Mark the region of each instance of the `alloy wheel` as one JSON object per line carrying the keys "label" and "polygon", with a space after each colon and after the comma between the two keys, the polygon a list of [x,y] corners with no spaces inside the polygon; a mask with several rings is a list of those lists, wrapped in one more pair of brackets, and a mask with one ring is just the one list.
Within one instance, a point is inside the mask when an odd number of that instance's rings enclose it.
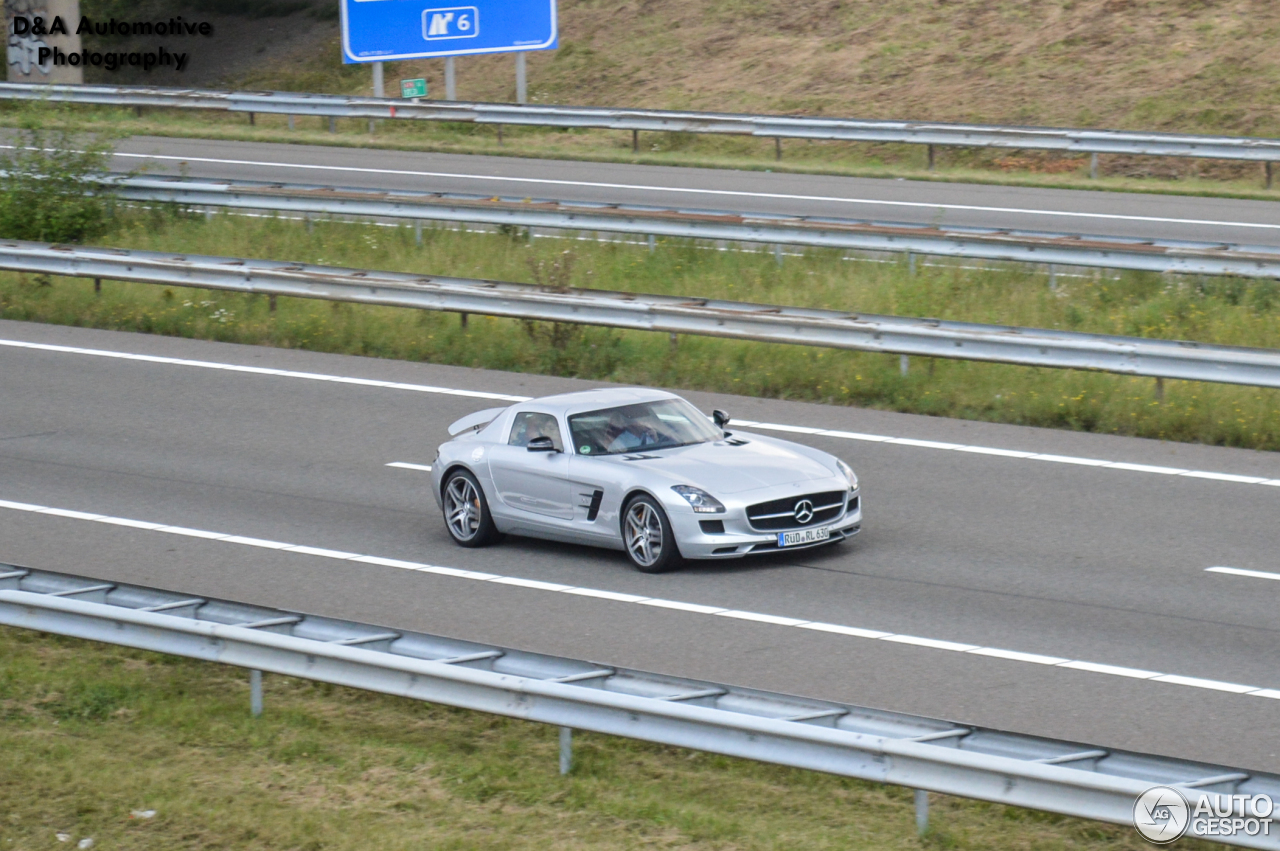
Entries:
{"label": "alloy wheel", "polygon": [[625,523],[626,535],[626,545],[631,556],[636,563],[645,567],[655,564],[662,557],[663,541],[663,531],[661,521],[656,511],[645,501],[636,501],[628,510]]}
{"label": "alloy wheel", "polygon": [[461,475],[451,479],[447,486],[445,496],[445,514],[450,530],[454,537],[462,541],[469,541],[476,536],[480,527],[482,514],[479,493],[470,480]]}

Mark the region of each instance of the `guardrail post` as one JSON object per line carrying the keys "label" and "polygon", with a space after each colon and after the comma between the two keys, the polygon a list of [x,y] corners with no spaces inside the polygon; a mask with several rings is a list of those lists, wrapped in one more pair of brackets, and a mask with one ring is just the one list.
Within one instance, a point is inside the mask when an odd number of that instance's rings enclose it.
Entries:
{"label": "guardrail post", "polygon": [[561,775],[566,775],[571,772],[572,764],[572,728],[563,726],[559,728],[559,771]]}
{"label": "guardrail post", "polygon": [[632,129],[632,145],[633,153],[638,153],[638,129]]}
{"label": "guardrail post", "polygon": [[782,157],[782,150],[781,137],[775,137],[775,160],[780,161]]}
{"label": "guardrail post", "polygon": [[277,294],[269,294],[269,313],[275,313],[277,309]]}
{"label": "guardrail post", "polygon": [[908,272],[910,276],[914,276],[916,272],[916,260],[914,252],[908,251],[907,256]]}
{"label": "guardrail post", "polygon": [[499,146],[503,146],[503,124],[496,124],[497,136],[497,142]]}
{"label": "guardrail post", "polygon": [[526,58],[526,53],[522,51],[516,53],[516,99],[518,104],[527,104],[528,100],[527,93]]}
{"label": "guardrail post", "polygon": [[1090,165],[1090,179],[1097,179],[1098,175],[1098,155],[1096,152],[1091,154]]}
{"label": "guardrail post", "polygon": [[1055,264],[1048,264],[1049,288],[1055,290],[1057,285],[1056,280],[1056,269]]}
{"label": "guardrail post", "polygon": [[915,816],[917,833],[922,836],[927,833],[928,829],[929,807],[928,791],[916,789],[914,793]]}
{"label": "guardrail post", "polygon": [[905,377],[908,376],[909,370],[909,356],[903,353],[900,357],[899,367],[901,376]]}
{"label": "guardrail post", "polygon": [[94,289],[95,295],[101,295],[101,278],[94,277]]}
{"label": "guardrail post", "polygon": [[330,116],[328,120],[328,132],[332,133],[336,133],[336,116]]}
{"label": "guardrail post", "polygon": [[423,244],[422,235],[422,224],[421,220],[416,220],[414,223],[414,230],[415,244],[420,247]]}
{"label": "guardrail post", "polygon": [[776,265],[782,266],[783,262],[783,246],[779,243],[774,243],[774,257]]}
{"label": "guardrail post", "polygon": [[656,247],[656,238],[654,234],[649,234],[647,237],[648,249],[651,253],[655,251]]}
{"label": "guardrail post", "polygon": [[1155,377],[1155,400],[1158,402],[1163,402],[1164,398],[1164,390],[1163,377]]}
{"label": "guardrail post", "polygon": [[292,131],[295,129],[295,116],[291,114],[287,116],[287,125],[289,130]]}
{"label": "guardrail post", "polygon": [[1272,162],[1268,161],[1264,163],[1265,183],[1265,189],[1272,189],[1273,166]]}
{"label": "guardrail post", "polygon": [[451,101],[456,101],[456,83],[455,64],[453,55],[445,58],[445,78],[446,100]]}
{"label": "guardrail post", "polygon": [[932,143],[927,146],[927,170],[931,172],[935,170],[935,147]]}
{"label": "guardrail post", "polygon": [[260,717],[263,712],[262,671],[254,669],[250,671],[250,691],[251,713],[252,717]]}
{"label": "guardrail post", "polygon": [[250,125],[253,126],[256,124],[256,114],[252,111],[248,113],[249,121]]}
{"label": "guardrail post", "polygon": [[468,314],[464,312],[465,313],[460,313],[460,327],[465,330],[468,326]]}

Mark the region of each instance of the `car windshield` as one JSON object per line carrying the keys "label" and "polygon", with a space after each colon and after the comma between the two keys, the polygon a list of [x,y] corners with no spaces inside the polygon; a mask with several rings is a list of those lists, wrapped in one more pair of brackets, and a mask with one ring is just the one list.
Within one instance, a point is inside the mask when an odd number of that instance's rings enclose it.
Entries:
{"label": "car windshield", "polygon": [[583,455],[606,455],[683,446],[720,439],[724,435],[703,414],[683,399],[667,399],[653,402],[633,404],[569,416],[569,427],[577,453]]}

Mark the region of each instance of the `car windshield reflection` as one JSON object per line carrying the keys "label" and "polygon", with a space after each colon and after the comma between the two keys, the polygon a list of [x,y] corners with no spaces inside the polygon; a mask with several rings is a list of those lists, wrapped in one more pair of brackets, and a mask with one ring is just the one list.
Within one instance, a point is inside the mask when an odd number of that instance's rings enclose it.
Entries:
{"label": "car windshield reflection", "polygon": [[652,402],[632,404],[569,416],[569,426],[576,452],[586,456],[612,455],[685,446],[717,440],[724,435],[700,412],[683,399],[668,399]]}

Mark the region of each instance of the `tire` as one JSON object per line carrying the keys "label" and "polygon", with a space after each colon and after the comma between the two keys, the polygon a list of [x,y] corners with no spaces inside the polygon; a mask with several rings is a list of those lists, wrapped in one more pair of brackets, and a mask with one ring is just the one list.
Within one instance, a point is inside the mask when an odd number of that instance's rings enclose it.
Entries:
{"label": "tire", "polygon": [[625,551],[635,568],[644,573],[662,573],[676,569],[684,562],[677,547],[671,526],[664,510],[651,496],[641,494],[629,500],[623,512],[622,531]]}
{"label": "tire", "polygon": [[445,524],[453,540],[460,546],[469,548],[482,547],[494,543],[500,536],[492,517],[483,491],[475,477],[463,468],[449,473],[442,488],[442,505]]}

